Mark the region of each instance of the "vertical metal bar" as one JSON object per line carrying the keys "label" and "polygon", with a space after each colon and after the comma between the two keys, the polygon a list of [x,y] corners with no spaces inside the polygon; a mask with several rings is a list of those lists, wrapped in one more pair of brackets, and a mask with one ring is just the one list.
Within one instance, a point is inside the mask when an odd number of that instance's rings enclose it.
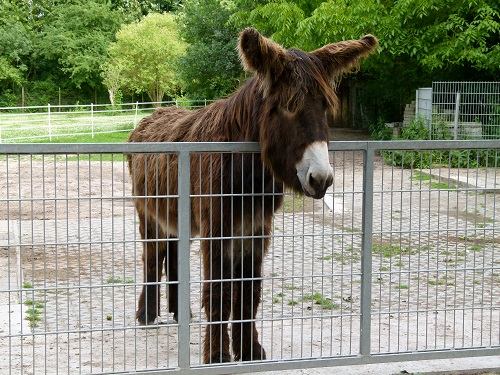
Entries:
{"label": "vertical metal bar", "polygon": [[364,153],[363,176],[363,194],[362,245],[361,268],[362,272],[361,279],[361,311],[360,330],[360,353],[363,355],[369,355],[371,351],[371,299],[372,277],[372,242],[373,208],[373,168],[374,150],[368,146]]}
{"label": "vertical metal bar", "polygon": [[178,250],[178,281],[178,321],[179,325],[178,332],[178,366],[181,368],[190,368],[190,363],[190,296],[190,258],[189,254],[190,240],[190,234],[191,230],[190,225],[191,218],[190,211],[190,153],[187,151],[181,151],[178,156],[178,233],[179,237]]}
{"label": "vertical metal bar", "polygon": [[454,140],[457,140],[458,138],[458,127],[459,117],[460,97],[460,93],[461,92],[457,91],[455,101],[454,123]]}

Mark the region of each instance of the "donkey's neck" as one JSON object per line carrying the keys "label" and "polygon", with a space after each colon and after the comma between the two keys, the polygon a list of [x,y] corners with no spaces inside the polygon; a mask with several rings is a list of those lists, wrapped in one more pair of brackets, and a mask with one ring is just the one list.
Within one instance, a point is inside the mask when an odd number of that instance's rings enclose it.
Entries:
{"label": "donkey's neck", "polygon": [[223,131],[227,141],[259,141],[259,130],[260,116],[262,116],[263,102],[261,89],[256,77],[250,79],[235,92],[225,99],[220,100],[218,110],[222,112],[220,118],[222,126],[219,128]]}

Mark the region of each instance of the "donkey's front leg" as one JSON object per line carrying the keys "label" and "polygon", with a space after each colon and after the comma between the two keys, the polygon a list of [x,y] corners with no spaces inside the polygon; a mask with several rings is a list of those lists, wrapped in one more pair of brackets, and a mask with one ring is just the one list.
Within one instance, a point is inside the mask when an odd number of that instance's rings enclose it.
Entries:
{"label": "donkey's front leg", "polygon": [[220,281],[223,279],[230,279],[230,266],[223,257],[223,242],[227,243],[229,241],[213,240],[204,240],[201,246],[203,255],[204,271],[203,297],[202,302],[208,322],[205,333],[203,348],[203,357],[204,363],[218,363],[231,361],[229,346],[228,322],[231,310],[231,286],[230,281]]}
{"label": "donkey's front leg", "polygon": [[231,330],[232,336],[232,347],[235,360],[241,360],[245,361],[254,360],[262,360],[266,359],[266,354],[258,340],[258,335],[255,322],[254,322],[261,299],[262,283],[262,260],[265,252],[263,247],[267,245],[266,240],[260,238],[255,239],[248,239],[244,241],[245,253],[241,258],[241,264],[235,268],[235,273],[234,278],[244,280],[234,282],[232,312],[232,320],[236,321],[232,324]]}

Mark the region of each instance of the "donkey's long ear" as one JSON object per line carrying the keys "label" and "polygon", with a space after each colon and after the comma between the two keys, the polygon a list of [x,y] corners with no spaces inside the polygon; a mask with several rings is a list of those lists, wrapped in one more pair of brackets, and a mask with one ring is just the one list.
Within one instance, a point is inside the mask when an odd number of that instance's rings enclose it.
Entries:
{"label": "donkey's long ear", "polygon": [[367,35],[358,40],[351,40],[334,43],[327,45],[312,52],[322,63],[328,74],[333,79],[349,71],[359,64],[360,59],[368,55],[374,51],[378,44],[377,38],[372,35]]}
{"label": "donkey's long ear", "polygon": [[264,37],[256,30],[252,28],[246,28],[240,33],[238,47],[240,57],[245,70],[250,72],[254,72],[271,81],[278,76],[283,70],[287,55],[286,50],[282,47],[269,39]]}

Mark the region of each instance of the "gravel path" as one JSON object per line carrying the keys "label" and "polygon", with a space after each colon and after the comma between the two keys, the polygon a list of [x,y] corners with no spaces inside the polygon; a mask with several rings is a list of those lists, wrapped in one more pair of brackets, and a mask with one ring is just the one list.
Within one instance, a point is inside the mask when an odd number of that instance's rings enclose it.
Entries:
{"label": "gravel path", "polygon": [[[176,367],[177,363],[177,327],[166,312],[166,298],[162,299],[162,315],[156,325],[146,329],[135,325],[134,313],[142,279],[141,251],[137,223],[130,197],[128,175],[124,163],[94,160],[77,163],[73,160],[12,158],[0,161],[0,198],[0,225],[0,318],[0,346],[10,350],[0,352],[0,374],[11,368],[17,373],[22,367],[26,374],[41,372],[103,372]],[[372,311],[372,352],[377,353],[500,345],[500,259],[498,231],[496,224],[500,209],[495,186],[484,194],[466,186],[433,187],[431,182],[408,170],[389,168],[377,158],[374,177]],[[284,209],[276,213],[273,225],[274,237],[264,264],[264,290],[257,325],[269,359],[283,359],[353,355],[358,353],[361,285],[362,200],[362,153],[347,152],[334,154],[335,182],[330,197],[333,212],[320,202],[288,197]],[[191,305],[193,312],[191,331],[191,356],[193,365],[200,364],[203,318],[200,306],[200,267],[199,242],[195,239],[191,248]],[[475,181],[488,183],[495,171],[478,170]],[[24,283],[23,293],[4,291],[18,289]],[[439,175],[446,172],[438,170],[428,174]]]}

